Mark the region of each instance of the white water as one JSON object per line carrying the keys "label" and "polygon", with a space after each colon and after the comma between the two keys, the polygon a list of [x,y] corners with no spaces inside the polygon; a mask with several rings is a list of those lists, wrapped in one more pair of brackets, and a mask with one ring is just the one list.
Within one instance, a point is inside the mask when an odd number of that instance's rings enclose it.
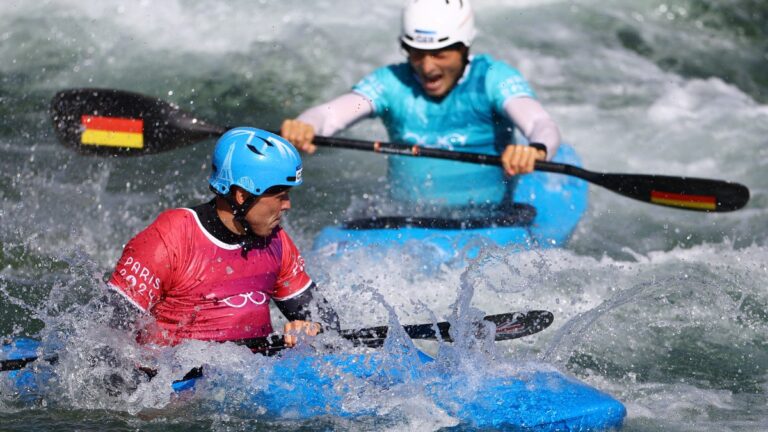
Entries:
{"label": "white water", "polygon": [[[389,322],[388,304],[403,324],[444,318],[470,295],[459,287],[472,287],[471,306],[485,314],[545,308],[557,315],[553,327],[534,337],[496,344],[509,362],[542,359],[618,397],[629,408],[627,430],[762,430],[768,427],[766,338],[768,202],[765,197],[768,157],[768,107],[720,76],[691,78],[660,66],[657,58],[626,49],[615,36],[622,29],[633,28],[659,53],[685,59],[724,47],[745,53],[743,40],[705,28],[685,19],[688,2],[598,2],[586,0],[577,2],[475,1],[480,32],[474,50],[502,58],[523,71],[589,170],[664,174],[726,179],[748,185],[753,197],[747,208],[731,214],[702,214],[649,206],[592,186],[589,211],[566,250],[539,252],[487,251],[475,266],[425,274],[417,256],[393,254],[378,262],[354,254],[332,265],[308,252],[315,232],[342,217],[352,198],[377,194],[385,168],[380,156],[346,152],[328,152],[305,159],[307,183],[296,191],[288,229],[308,255],[310,271],[340,311],[346,328]],[[242,122],[268,127],[310,105],[341,93],[375,67],[403,59],[395,41],[400,1],[360,2],[239,1],[87,2],[58,0],[39,3],[5,3],[0,10],[0,102],[4,128],[0,141],[1,292],[4,333],[23,333],[40,329],[31,318],[42,314],[53,327],[82,328],[81,309],[59,305],[84,303],[115,262],[123,244],[164,208],[194,204],[207,198],[208,144],[144,159],[106,160],[72,155],[55,142],[44,114],[47,99],[60,88],[87,86],[124,88],[168,99],[223,123]],[[452,424],[438,413],[425,419],[425,401],[412,399],[399,403],[373,396],[361,403],[404,412],[393,425],[335,422],[337,428],[431,429]],[[232,352],[194,352],[193,346],[179,352],[179,367],[238,355]],[[131,411],[168,403],[150,390],[144,399],[109,409]],[[347,133],[365,139],[385,137],[381,125],[370,120]],[[77,399],[78,386],[63,398],[81,409],[101,407],[99,396]],[[205,418],[211,428],[248,427],[232,418]],[[25,425],[40,419],[23,410],[13,420]],[[72,385],[84,382],[81,374],[65,375]],[[80,341],[98,337],[87,325]],[[51,425],[59,415],[55,409],[42,422]],[[80,426],[88,425],[87,415],[76,414]]]}

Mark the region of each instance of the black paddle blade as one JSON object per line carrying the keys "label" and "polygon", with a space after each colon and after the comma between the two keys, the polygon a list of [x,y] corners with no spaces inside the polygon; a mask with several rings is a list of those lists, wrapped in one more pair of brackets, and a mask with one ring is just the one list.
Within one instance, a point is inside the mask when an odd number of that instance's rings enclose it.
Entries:
{"label": "black paddle blade", "polygon": [[706,212],[725,212],[734,211],[742,208],[748,203],[750,196],[749,188],[741,184],[712,179],[636,174],[620,174],[592,172],[572,165],[550,162],[536,161],[536,171],[552,172],[574,176],[598,185],[624,196],[648,203],[681,209]]}
{"label": "black paddle blade", "polygon": [[[548,327],[554,320],[553,313],[546,311],[530,311],[525,313],[517,312],[486,316],[482,319],[496,325],[495,336],[496,341],[515,339],[536,333]],[[406,333],[411,339],[434,340],[441,339],[447,342],[453,341],[450,331],[450,324],[446,322],[439,322],[435,324],[427,324],[407,325],[403,326]],[[356,346],[381,347],[388,334],[388,326],[380,326],[360,330],[342,331],[342,337],[351,340]]]}
{"label": "black paddle blade", "polygon": [[4,360],[0,361],[0,372],[19,370],[25,367],[29,363],[36,361],[38,357],[30,357],[26,358],[9,360]]}
{"label": "black paddle blade", "polygon": [[598,174],[592,181],[625,196],[653,204],[687,210],[709,212],[726,212],[733,211],[743,208],[749,200],[750,193],[748,188],[740,184],[717,180],[685,177],[673,177],[657,175],[609,174]]}
{"label": "black paddle blade", "polygon": [[125,91],[106,89],[72,89],[58,92],[51,101],[50,113],[57,138],[65,145],[82,153],[121,156],[130,156],[157,153],[188,145],[201,140],[218,136],[225,132],[225,128],[207,123],[182,110],[177,106],[164,101]]}
{"label": "black paddle blade", "polygon": [[[28,364],[36,361],[38,358],[37,356],[28,357],[19,359],[1,360],[0,363],[0,372],[10,371],[23,369]],[[58,360],[58,355],[52,355],[43,359],[51,364],[55,364]]]}
{"label": "black paddle blade", "polygon": [[496,325],[495,341],[514,339],[534,334],[544,330],[552,324],[554,317],[552,313],[548,311],[530,311],[524,314],[518,313],[487,316],[484,320],[492,322]]}

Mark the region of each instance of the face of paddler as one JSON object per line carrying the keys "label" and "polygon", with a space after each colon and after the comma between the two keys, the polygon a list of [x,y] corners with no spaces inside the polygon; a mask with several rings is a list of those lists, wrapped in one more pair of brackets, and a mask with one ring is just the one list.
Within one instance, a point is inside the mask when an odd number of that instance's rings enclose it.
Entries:
{"label": "face of paddler", "polygon": [[467,49],[464,45],[459,44],[436,50],[421,50],[407,46],[408,60],[426,94],[435,98],[441,98],[448,94],[462,76],[464,70],[467,53]]}

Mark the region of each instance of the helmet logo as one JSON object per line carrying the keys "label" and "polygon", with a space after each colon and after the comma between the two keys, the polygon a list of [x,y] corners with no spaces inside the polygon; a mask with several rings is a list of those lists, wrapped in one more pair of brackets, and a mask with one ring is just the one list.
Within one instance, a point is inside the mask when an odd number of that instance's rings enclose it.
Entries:
{"label": "helmet logo", "polygon": [[222,193],[226,193],[228,187],[234,183],[233,175],[231,170],[232,160],[232,156],[234,152],[235,148],[235,142],[231,143],[226,155],[225,159],[220,170],[219,170],[215,179],[216,183],[218,183],[218,188]]}
{"label": "helmet logo", "polygon": [[435,42],[436,31],[428,30],[415,29],[414,31],[416,34],[413,40],[418,43],[430,43]]}
{"label": "helmet logo", "polygon": [[294,180],[298,183],[302,181],[302,175],[303,169],[300,165],[296,170],[296,180]]}

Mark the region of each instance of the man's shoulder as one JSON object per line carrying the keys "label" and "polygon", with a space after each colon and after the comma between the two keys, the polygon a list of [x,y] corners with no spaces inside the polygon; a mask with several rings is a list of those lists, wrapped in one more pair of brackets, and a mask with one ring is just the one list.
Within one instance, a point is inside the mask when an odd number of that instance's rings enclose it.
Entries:
{"label": "man's shoulder", "polygon": [[286,243],[293,244],[293,241],[291,237],[282,226],[278,225],[273,231],[269,238],[272,240],[278,240],[282,245]]}
{"label": "man's shoulder", "polygon": [[174,208],[162,211],[150,225],[148,228],[153,228],[162,233],[168,233],[182,229],[182,230],[191,225],[197,225],[195,213],[191,209],[185,208]]}
{"label": "man's shoulder", "polygon": [[501,60],[497,59],[489,54],[479,54],[473,56],[471,60],[471,64],[473,68],[484,70],[503,69],[508,69],[516,70],[508,62]]}
{"label": "man's shoulder", "polygon": [[477,56],[472,60],[473,67],[477,66],[482,72],[478,74],[481,75],[488,93],[497,101],[499,110],[508,98],[525,96],[535,98],[535,94],[530,85],[520,71],[505,61],[496,59],[489,55],[483,54]]}
{"label": "man's shoulder", "polygon": [[300,253],[297,246],[292,238],[282,226],[278,226],[272,233],[272,238],[278,240],[280,249],[283,252],[288,250],[296,252],[293,254],[298,254]]}
{"label": "man's shoulder", "polygon": [[500,61],[495,59],[492,55],[486,53],[482,53],[480,54],[476,54],[472,56],[472,62],[475,63],[479,62],[488,63],[493,63],[498,61]]}
{"label": "man's shoulder", "polygon": [[407,94],[408,90],[417,84],[407,63],[400,63],[383,66],[375,70],[365,77],[353,87],[353,91],[364,96],[372,102],[375,110],[379,113],[388,105],[387,100],[393,97],[397,97],[402,94]]}
{"label": "man's shoulder", "polygon": [[161,221],[164,222],[173,222],[190,221],[190,222],[195,220],[195,212],[188,208],[173,208],[171,209],[167,209],[161,212],[157,217],[155,222]]}

